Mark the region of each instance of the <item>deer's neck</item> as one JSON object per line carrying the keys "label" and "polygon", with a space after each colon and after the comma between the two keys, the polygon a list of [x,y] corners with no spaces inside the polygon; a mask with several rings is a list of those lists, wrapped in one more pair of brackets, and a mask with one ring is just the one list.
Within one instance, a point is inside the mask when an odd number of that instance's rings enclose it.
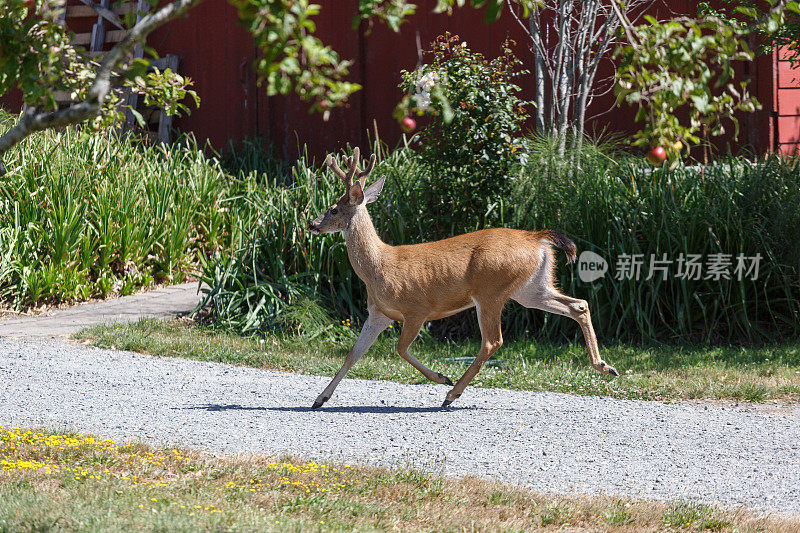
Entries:
{"label": "deer's neck", "polygon": [[368,282],[376,278],[381,271],[381,255],[383,248],[387,246],[378,236],[366,207],[362,205],[358,209],[356,213],[352,218],[345,233],[346,246],[352,267],[361,279]]}

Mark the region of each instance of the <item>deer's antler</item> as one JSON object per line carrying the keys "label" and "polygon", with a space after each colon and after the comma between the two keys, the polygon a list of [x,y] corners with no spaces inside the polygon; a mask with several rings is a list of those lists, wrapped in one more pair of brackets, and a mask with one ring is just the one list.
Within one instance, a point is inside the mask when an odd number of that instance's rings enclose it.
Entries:
{"label": "deer's antler", "polygon": [[376,159],[375,153],[371,155],[368,166],[365,171],[360,171],[358,168],[360,157],[360,149],[356,146],[353,151],[353,155],[349,157],[344,157],[344,161],[350,172],[344,172],[330,153],[327,157],[326,162],[327,166],[342,180],[347,190],[351,188],[353,184],[353,179],[357,177],[364,189],[367,176],[371,173],[375,165]]}
{"label": "deer's antler", "polygon": [[366,179],[374,168],[376,161],[376,155],[372,154],[366,170],[362,171],[358,171],[358,179],[361,183],[362,189],[364,188],[366,183]]}
{"label": "deer's antler", "polygon": [[326,164],[347,186],[347,176],[345,172],[340,168],[336,160],[332,154],[328,154],[326,160]]}

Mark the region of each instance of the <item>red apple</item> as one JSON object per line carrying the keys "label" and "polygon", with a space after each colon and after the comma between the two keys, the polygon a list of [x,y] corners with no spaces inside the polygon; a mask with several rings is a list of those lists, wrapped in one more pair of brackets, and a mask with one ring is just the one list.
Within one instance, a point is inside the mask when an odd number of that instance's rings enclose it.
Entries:
{"label": "red apple", "polygon": [[407,116],[402,119],[401,124],[402,129],[406,132],[410,132],[415,130],[417,126],[416,121],[411,117]]}
{"label": "red apple", "polygon": [[667,154],[665,148],[661,146],[657,146],[650,151],[647,155],[647,159],[651,164],[655,165],[659,165],[667,159]]}

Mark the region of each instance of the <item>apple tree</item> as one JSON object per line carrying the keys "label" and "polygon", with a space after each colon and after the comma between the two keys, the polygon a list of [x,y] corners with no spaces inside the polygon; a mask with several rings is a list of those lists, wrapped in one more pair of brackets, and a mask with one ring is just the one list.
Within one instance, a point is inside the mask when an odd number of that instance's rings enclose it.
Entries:
{"label": "apple tree", "polygon": [[[786,36],[787,16],[798,13],[798,2],[775,1],[766,13],[742,9],[742,18],[722,17],[715,13],[708,13],[698,18],[682,18],[660,21],[648,16],[644,24],[634,26],[623,18],[623,26],[628,38],[626,44],[617,47],[615,55],[621,59],[615,90],[618,102],[626,102],[638,108],[636,119],[645,123],[644,128],[633,136],[633,145],[645,147],[663,146],[672,165],[676,163],[682,149],[698,143],[704,147],[704,161],[708,160],[708,138],[725,134],[727,127],[733,127],[734,138],[738,136],[739,126],[735,115],[737,111],[752,112],[760,107],[759,101],[748,92],[748,79],[735,80],[734,61],[753,61],[756,52],[748,44],[756,32]],[[682,113],[688,116],[688,122],[679,119]]]}
{"label": "apple tree", "polygon": [[[725,133],[726,122],[732,124],[734,135],[738,135],[738,122],[734,114],[737,110],[752,112],[759,107],[758,101],[749,94],[746,80],[734,80],[734,61],[751,61],[754,57],[744,38],[744,30],[736,25],[727,25],[714,16],[701,19],[683,18],[660,22],[648,15],[646,23],[636,27],[634,37],[629,44],[618,49],[617,54],[621,59],[617,79],[616,91],[618,102],[624,101],[638,107],[636,121],[645,121],[645,127],[633,135],[633,144],[640,147],[663,146],[672,160],[677,158],[680,148],[705,141],[709,136],[718,136]],[[678,115],[682,112],[688,114],[688,121],[681,121]]]}

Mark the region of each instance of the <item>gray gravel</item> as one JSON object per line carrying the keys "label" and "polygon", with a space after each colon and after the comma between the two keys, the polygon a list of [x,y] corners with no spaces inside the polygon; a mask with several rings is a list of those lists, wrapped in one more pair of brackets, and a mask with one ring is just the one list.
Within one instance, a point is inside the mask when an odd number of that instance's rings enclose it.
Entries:
{"label": "gray gravel", "polygon": [[528,485],[536,490],[561,493],[606,493],[658,499],[688,499],[800,516],[800,409],[704,404],[671,404],[555,394],[469,388],[449,411],[438,408],[448,388],[434,385],[412,386],[384,382],[345,380],[325,407],[314,412],[308,408],[330,378],[308,376],[94,349],[61,342],[17,342],[0,339],[0,424],[37,424],[56,429],[68,428],[126,441],[142,439],[159,444],[174,444],[221,452],[251,451],[262,453],[290,452],[310,458],[366,461],[381,464],[409,464],[438,472],[472,474]]}

